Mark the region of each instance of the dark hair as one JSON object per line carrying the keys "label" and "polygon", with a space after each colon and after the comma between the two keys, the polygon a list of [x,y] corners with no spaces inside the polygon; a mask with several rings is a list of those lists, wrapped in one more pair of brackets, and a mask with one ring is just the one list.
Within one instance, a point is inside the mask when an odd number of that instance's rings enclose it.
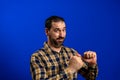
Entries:
{"label": "dark hair", "polygon": [[52,25],[51,26],[52,22],[53,22],[65,21],[62,17],[56,16],[52,16],[48,18],[47,18],[45,22],[45,29],[46,27],[49,31],[50,29]]}

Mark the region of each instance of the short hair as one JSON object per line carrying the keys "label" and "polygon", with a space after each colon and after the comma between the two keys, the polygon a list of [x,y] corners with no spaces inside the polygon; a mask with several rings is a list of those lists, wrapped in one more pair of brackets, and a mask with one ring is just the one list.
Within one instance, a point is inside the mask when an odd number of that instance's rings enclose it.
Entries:
{"label": "short hair", "polygon": [[56,22],[63,21],[64,22],[65,21],[62,17],[56,16],[52,16],[48,18],[47,18],[45,22],[45,29],[46,27],[49,31],[50,30],[52,26],[52,22]]}

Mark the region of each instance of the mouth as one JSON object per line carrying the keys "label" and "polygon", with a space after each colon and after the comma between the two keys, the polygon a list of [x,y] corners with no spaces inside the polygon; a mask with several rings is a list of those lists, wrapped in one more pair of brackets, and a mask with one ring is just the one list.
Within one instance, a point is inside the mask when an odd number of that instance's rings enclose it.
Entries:
{"label": "mouth", "polygon": [[63,38],[59,38],[59,39],[56,40],[58,41],[63,41],[64,39]]}
{"label": "mouth", "polygon": [[57,39],[57,41],[63,41],[65,39]]}

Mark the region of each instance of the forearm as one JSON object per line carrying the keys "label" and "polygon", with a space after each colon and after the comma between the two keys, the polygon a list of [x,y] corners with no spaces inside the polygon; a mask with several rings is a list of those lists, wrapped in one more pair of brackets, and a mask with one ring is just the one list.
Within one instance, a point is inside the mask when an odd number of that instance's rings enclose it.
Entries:
{"label": "forearm", "polygon": [[92,79],[90,80],[95,80],[98,74],[98,65],[96,64],[92,65],[91,64],[88,68],[90,76],[88,76]]}
{"label": "forearm", "polygon": [[95,79],[97,76],[98,72],[98,68],[97,64],[93,65],[89,65],[86,63],[84,63],[84,65],[78,72],[87,80],[95,80]]}

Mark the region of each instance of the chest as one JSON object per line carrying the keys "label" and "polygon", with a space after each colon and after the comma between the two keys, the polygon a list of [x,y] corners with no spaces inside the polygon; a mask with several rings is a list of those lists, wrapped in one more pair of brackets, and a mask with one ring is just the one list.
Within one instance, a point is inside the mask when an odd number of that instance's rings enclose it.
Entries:
{"label": "chest", "polygon": [[63,67],[64,68],[68,66],[69,64],[69,59],[70,59],[68,55],[66,54],[51,54],[44,57],[44,63],[47,68],[48,68],[52,66],[56,66],[54,67],[59,68]]}
{"label": "chest", "polygon": [[46,56],[45,56],[43,60],[45,67],[46,71],[49,76],[58,74],[59,73],[61,72],[59,71],[63,71],[67,66],[68,68],[69,62],[69,56],[66,54],[50,54]]}

